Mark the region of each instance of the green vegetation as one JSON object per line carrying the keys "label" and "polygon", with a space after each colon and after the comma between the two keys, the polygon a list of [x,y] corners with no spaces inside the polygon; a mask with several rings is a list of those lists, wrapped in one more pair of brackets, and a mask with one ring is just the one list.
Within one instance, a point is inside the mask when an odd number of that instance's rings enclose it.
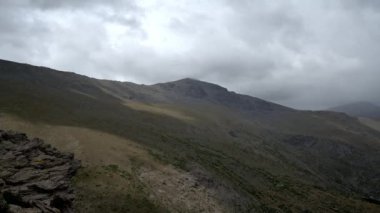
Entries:
{"label": "green vegetation", "polygon": [[75,178],[74,183],[77,193],[77,197],[75,203],[75,208],[77,212],[97,212],[101,213],[106,212],[126,212],[141,213],[168,212],[168,211],[149,200],[142,184],[135,178],[127,172],[120,170],[117,165],[109,165],[109,166],[85,168],[81,169]]}

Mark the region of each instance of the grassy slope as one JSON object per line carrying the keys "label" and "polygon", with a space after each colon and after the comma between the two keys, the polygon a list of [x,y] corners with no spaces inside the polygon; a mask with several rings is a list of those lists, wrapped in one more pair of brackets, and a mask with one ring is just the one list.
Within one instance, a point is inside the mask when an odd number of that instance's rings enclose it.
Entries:
{"label": "grassy slope", "polygon": [[[33,123],[4,114],[0,118],[0,129],[11,129],[24,132],[33,137],[40,137],[61,150],[75,153],[76,158],[80,159],[84,167],[79,173],[75,179],[78,197],[75,208],[80,212],[133,212],[165,212],[167,208],[186,211],[195,210],[206,210],[210,212],[220,211],[227,208],[218,203],[212,196],[212,191],[203,187],[195,187],[195,177],[189,173],[158,161],[151,153],[151,150],[133,141],[103,132],[76,127],[49,125],[38,123]],[[179,194],[182,198],[178,199]]]}
{"label": "grassy slope", "polygon": [[[25,77],[25,71],[19,74],[6,72],[8,70],[22,70],[31,68],[18,65],[9,65],[0,67],[9,75],[2,75],[2,84],[0,84],[0,110],[9,114],[16,115],[24,120],[48,124],[90,128],[131,140],[149,148],[154,156],[161,161],[192,172],[194,163],[197,167],[211,172],[206,176],[217,183],[237,189],[239,195],[233,198],[220,196],[216,199],[237,211],[247,211],[251,208],[266,210],[296,210],[315,209],[326,212],[339,208],[346,208],[346,211],[364,209],[370,210],[376,207],[358,200],[354,201],[322,186],[330,180],[313,173],[327,170],[315,170],[316,166],[311,168],[304,164],[314,160],[320,153],[313,153],[309,159],[302,159],[310,153],[302,147],[298,150],[277,142],[289,134],[324,135],[329,138],[336,137],[345,143],[353,143],[355,136],[363,140],[363,135],[356,136],[355,131],[368,132],[364,143],[378,140],[370,131],[352,122],[321,113],[298,113],[301,115],[274,114],[272,118],[243,119],[241,115],[226,109],[208,105],[195,105],[190,108],[174,105],[162,111],[162,107],[150,114],[149,107],[144,110],[136,110],[126,107],[124,103],[95,86],[94,80],[66,74],[63,78],[60,73],[38,73],[43,78],[35,78]],[[164,114],[171,110],[181,111],[195,120],[191,122]],[[202,175],[198,178],[201,185],[214,191],[218,191],[218,184],[209,184]],[[320,163],[334,163],[338,161],[322,155],[328,159]],[[124,153],[119,149],[115,149],[113,153]],[[301,160],[297,162],[294,155],[299,155]],[[118,168],[123,166],[123,163],[117,162]],[[351,128],[347,123],[353,123]]]}

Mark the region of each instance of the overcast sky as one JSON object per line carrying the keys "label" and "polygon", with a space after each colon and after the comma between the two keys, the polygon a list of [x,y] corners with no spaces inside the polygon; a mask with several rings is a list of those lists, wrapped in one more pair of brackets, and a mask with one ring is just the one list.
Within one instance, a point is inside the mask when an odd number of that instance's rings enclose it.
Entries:
{"label": "overcast sky", "polygon": [[0,58],[10,60],[46,66],[57,69],[71,71],[93,77],[147,84],[170,81],[190,77],[219,84],[232,90],[301,109],[319,109],[354,101],[369,101],[380,103],[380,0],[164,0],[39,0],[0,0]]}

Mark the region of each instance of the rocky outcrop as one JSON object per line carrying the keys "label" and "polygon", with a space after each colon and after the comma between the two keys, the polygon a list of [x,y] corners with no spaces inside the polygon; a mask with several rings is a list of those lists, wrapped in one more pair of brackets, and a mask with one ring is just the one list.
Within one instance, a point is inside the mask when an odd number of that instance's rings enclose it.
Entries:
{"label": "rocky outcrop", "polygon": [[70,184],[71,179],[80,166],[80,162],[74,159],[73,154],[62,153],[37,138],[29,140],[25,134],[12,132],[5,132],[0,129],[0,212],[72,212],[72,203],[74,199],[73,189]]}

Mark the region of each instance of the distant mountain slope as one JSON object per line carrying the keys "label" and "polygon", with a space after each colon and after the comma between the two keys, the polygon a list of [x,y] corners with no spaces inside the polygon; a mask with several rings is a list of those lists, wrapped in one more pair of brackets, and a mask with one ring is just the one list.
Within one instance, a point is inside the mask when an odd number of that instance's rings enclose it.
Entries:
{"label": "distant mountain slope", "polygon": [[[380,157],[380,133],[363,125],[356,119],[341,113],[327,112],[299,111],[260,99],[235,93],[217,85],[192,79],[184,79],[177,81],[152,85],[140,85],[132,83],[101,80],[66,72],[0,60],[0,112],[5,118],[14,117],[35,129],[41,124],[52,126],[64,126],[89,129],[107,134],[133,141],[145,148],[159,162],[191,175],[191,180],[180,178],[183,186],[190,186],[211,192],[213,203],[223,204],[223,212],[276,212],[303,211],[334,212],[336,208],[348,212],[375,212],[380,210],[378,206],[365,202],[361,198],[380,200]],[[135,158],[127,156],[118,147],[105,147],[121,159],[116,166],[111,167],[120,174],[115,168],[124,168],[128,171],[133,171],[137,179],[149,176],[153,166],[147,166],[137,163]],[[159,200],[152,200],[167,209],[173,208],[170,203],[182,206],[181,201],[168,194],[162,193]],[[169,183],[150,183],[149,187],[141,186],[145,196],[160,190],[161,186]],[[87,143],[86,155],[91,156],[91,149]],[[6,122],[0,123],[0,128],[7,128]],[[108,193],[112,193],[116,197],[118,192],[109,189]],[[104,140],[104,146],[115,144]],[[84,143],[79,140],[74,143]],[[77,153],[82,150],[72,150]]]}
{"label": "distant mountain slope", "polygon": [[380,132],[380,120],[376,120],[374,119],[361,117],[361,118],[358,119],[364,124]]}
{"label": "distant mountain slope", "polygon": [[359,117],[364,117],[369,118],[380,119],[380,106],[367,102],[355,102],[357,103],[353,103],[335,107],[330,109],[329,110],[337,112],[342,112],[352,116]]}

